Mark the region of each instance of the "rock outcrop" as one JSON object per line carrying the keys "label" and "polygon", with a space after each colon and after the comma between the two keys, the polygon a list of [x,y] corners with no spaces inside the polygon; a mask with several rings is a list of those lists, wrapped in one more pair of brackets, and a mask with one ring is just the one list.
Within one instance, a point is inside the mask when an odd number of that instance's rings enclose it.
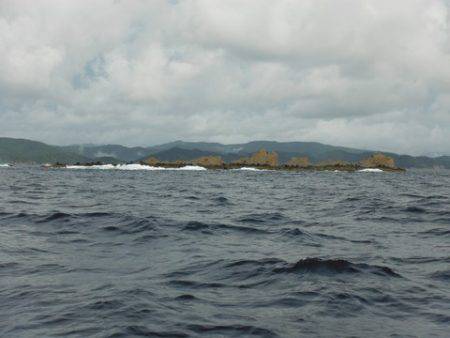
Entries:
{"label": "rock outcrop", "polygon": [[219,156],[203,156],[193,161],[193,164],[200,166],[207,167],[221,167],[225,164],[224,163],[223,159]]}
{"label": "rock outcrop", "polygon": [[278,166],[278,154],[275,152],[268,152],[264,149],[262,149],[248,158],[242,158],[234,162],[233,164],[237,165],[241,165],[262,166],[274,167]]}
{"label": "rock outcrop", "polygon": [[150,166],[155,166],[159,163],[161,162],[156,158],[154,157],[150,157],[142,161],[142,163]]}
{"label": "rock outcrop", "polygon": [[[381,153],[374,153],[369,157],[364,159],[357,163],[354,163],[341,160],[327,160],[316,163],[311,163],[308,157],[304,156],[293,157],[285,163],[278,165],[278,155],[275,151],[269,152],[264,149],[260,150],[248,157],[243,157],[236,161],[230,163],[226,163],[221,156],[217,155],[204,156],[191,160],[162,161],[157,158],[152,156],[140,161],[141,164],[152,166],[156,166],[170,168],[179,168],[188,165],[195,165],[211,169],[233,169],[245,167],[258,167],[264,169],[301,171],[299,170],[330,171],[342,171],[351,172],[360,170],[366,168],[376,168],[396,172],[405,170],[397,167],[393,158]],[[87,163],[86,166],[93,165],[99,163]],[[55,164],[54,167],[59,167],[61,164]]]}
{"label": "rock outcrop", "polygon": [[367,168],[374,168],[381,167],[394,169],[396,167],[394,159],[381,153],[377,153],[375,154],[374,154],[368,158],[364,159],[360,162],[361,166]]}
{"label": "rock outcrop", "polygon": [[307,157],[293,157],[285,164],[290,167],[300,168],[304,168],[309,166],[310,164],[309,158]]}

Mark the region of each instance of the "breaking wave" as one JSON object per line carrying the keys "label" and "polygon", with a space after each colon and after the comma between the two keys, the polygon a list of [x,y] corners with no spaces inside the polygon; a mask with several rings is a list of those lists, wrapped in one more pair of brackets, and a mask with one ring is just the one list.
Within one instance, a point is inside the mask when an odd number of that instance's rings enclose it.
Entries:
{"label": "breaking wave", "polygon": [[364,168],[366,169],[361,169],[357,171],[359,172],[383,172],[383,170],[378,168]]}
{"label": "breaking wave", "polygon": [[183,170],[198,171],[202,171],[206,170],[206,168],[199,166],[188,165],[178,168],[173,168],[157,167],[145,165],[137,164],[120,164],[116,165],[110,164],[105,164],[103,165],[92,165],[88,166],[78,165],[69,165],[64,168],[69,169],[89,169],[112,170],[146,170],[150,171],[167,170]]}
{"label": "breaking wave", "polygon": [[266,169],[260,169],[252,167],[243,167],[241,168],[233,169],[231,170],[236,170],[240,171],[238,170],[247,171],[269,171]]}

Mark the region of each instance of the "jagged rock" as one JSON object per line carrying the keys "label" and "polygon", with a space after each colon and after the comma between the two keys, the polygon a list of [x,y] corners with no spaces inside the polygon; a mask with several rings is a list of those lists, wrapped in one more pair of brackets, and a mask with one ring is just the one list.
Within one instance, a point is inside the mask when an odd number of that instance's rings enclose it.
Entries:
{"label": "jagged rock", "polygon": [[360,162],[361,166],[367,168],[381,167],[390,168],[396,168],[394,159],[381,153],[378,153],[374,154],[368,158],[364,159]]}
{"label": "jagged rock", "polygon": [[145,164],[151,166],[155,166],[159,163],[161,162],[156,158],[154,157],[150,157],[142,161],[144,165]]}
{"label": "jagged rock", "polygon": [[260,151],[253,155],[251,159],[255,162],[260,164],[263,165],[268,165],[273,167],[278,166],[278,154],[275,152],[268,152],[263,149],[260,150]]}
{"label": "jagged rock", "polygon": [[220,156],[203,156],[193,161],[194,164],[199,166],[212,167],[216,167],[223,166],[224,164],[224,162]]}
{"label": "jagged rock", "polygon": [[304,167],[308,167],[310,164],[309,158],[307,157],[292,157],[286,164],[287,166],[294,167],[300,167],[298,168]]}
{"label": "jagged rock", "polygon": [[264,149],[260,149],[257,153],[253,154],[250,158],[242,158],[234,162],[234,164],[241,165],[265,166],[276,167],[278,164],[278,154],[275,152],[268,152]]}

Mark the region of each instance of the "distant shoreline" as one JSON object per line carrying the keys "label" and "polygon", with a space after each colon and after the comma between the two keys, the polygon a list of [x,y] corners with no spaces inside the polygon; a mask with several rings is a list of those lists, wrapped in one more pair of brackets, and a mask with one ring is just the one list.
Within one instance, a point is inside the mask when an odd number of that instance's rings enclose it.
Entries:
{"label": "distant shoreline", "polygon": [[80,163],[75,165],[61,164],[60,163],[44,166],[45,168],[56,169],[122,169],[126,170],[128,165],[129,170],[155,170],[174,169],[197,170],[249,170],[282,171],[299,172],[304,171],[308,172],[315,171],[330,171],[349,172],[372,171],[376,171],[380,170],[384,172],[405,172],[406,170],[402,168],[392,168],[381,166],[367,168],[356,164],[342,165],[312,165],[304,167],[297,167],[286,165],[274,166],[254,165],[250,166],[229,164],[218,166],[207,166],[209,165],[200,166],[193,163],[160,163],[156,165],[151,165],[139,163],[127,164],[106,164],[98,162],[92,163]]}
{"label": "distant shoreline", "polygon": [[[183,162],[192,162],[202,158],[218,158],[226,163],[232,163],[245,161],[247,166],[259,163],[261,158],[252,158],[258,150],[266,149],[271,153],[276,152],[278,159],[277,165],[293,163],[302,166],[323,164],[348,163],[358,163],[380,152],[376,151],[342,147],[310,142],[290,142],[254,141],[246,143],[229,145],[217,143],[193,142],[186,142],[180,141],[148,147],[127,147],[119,145],[89,145],[55,146],[30,140],[0,137],[0,163],[20,164],[18,163],[31,164],[60,163],[68,164],[98,162],[116,164],[145,162],[150,158],[166,163]],[[383,152],[385,156],[395,161],[395,166],[403,168],[445,168],[450,169],[450,156],[431,157],[402,155],[388,152]]]}

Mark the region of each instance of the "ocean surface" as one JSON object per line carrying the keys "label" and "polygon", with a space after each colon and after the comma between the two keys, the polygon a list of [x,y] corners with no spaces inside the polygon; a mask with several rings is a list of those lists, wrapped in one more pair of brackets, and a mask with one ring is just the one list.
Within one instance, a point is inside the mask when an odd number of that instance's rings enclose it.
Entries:
{"label": "ocean surface", "polygon": [[405,173],[363,172],[359,173],[183,170],[174,171],[45,169],[31,166],[0,167],[0,337],[406,337],[450,337],[450,172],[445,170],[409,171]]}

